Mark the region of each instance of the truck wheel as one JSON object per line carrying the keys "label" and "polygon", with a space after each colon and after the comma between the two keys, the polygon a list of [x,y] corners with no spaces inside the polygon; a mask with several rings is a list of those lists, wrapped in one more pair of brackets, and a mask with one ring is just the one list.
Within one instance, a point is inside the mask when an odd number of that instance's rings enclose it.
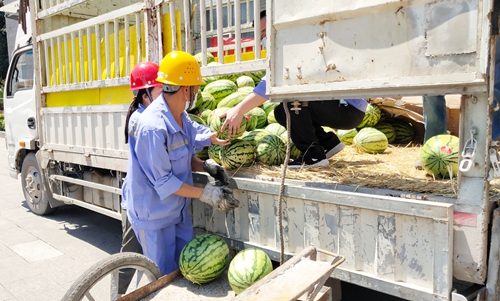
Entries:
{"label": "truck wheel", "polygon": [[22,165],[21,174],[21,181],[25,199],[31,211],[38,215],[45,215],[53,213],[57,208],[52,208],[49,202],[50,194],[45,183],[43,174],[39,166],[34,153],[29,153],[25,158]]}
{"label": "truck wheel", "polygon": [[138,283],[137,287],[129,287],[127,293],[129,293],[141,286],[148,284],[156,280],[162,276],[161,271],[154,262],[142,254],[130,252],[125,252],[112,255],[98,262],[85,271],[73,284],[66,293],[62,300],[69,301],[92,300],[116,300],[118,296],[118,283],[119,271],[125,269],[130,269],[134,270],[133,285]]}

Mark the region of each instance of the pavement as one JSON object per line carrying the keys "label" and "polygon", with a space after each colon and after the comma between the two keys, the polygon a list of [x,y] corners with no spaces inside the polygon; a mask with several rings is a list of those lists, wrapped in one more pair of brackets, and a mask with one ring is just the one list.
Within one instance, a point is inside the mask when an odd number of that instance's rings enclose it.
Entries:
{"label": "pavement", "polygon": [[119,252],[121,244],[121,221],[75,206],[63,206],[50,216],[37,216],[29,210],[22,191],[20,178],[14,179],[10,177],[7,166],[7,151],[5,147],[5,139],[0,134],[0,301],[53,301],[60,300],[79,276],[95,263],[108,256]]}

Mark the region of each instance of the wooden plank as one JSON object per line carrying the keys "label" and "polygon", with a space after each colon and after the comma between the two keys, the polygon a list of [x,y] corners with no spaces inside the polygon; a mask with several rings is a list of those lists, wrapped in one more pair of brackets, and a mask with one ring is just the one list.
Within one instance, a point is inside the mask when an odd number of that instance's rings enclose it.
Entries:
{"label": "wooden plank", "polygon": [[177,278],[181,274],[179,269],[175,271],[160,278],[158,280],[154,281],[149,284],[142,287],[118,299],[117,301],[135,301],[145,297],[162,288]]}
{"label": "wooden plank", "polygon": [[303,258],[300,262],[288,268],[278,276],[276,278],[268,279],[260,285],[254,286],[247,289],[248,293],[243,300],[249,301],[256,300],[262,301],[267,300],[295,300],[307,292],[325,275],[329,275],[334,268],[329,262],[321,262]]}

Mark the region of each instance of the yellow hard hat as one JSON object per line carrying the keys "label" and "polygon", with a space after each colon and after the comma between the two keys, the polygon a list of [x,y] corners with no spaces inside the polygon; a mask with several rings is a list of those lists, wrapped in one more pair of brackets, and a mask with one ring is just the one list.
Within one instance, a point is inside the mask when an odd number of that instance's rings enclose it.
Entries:
{"label": "yellow hard hat", "polygon": [[196,86],[201,85],[205,82],[203,82],[199,65],[195,58],[191,54],[181,51],[174,51],[167,54],[162,60],[159,67],[158,75],[155,81],[165,84],[177,86]]}

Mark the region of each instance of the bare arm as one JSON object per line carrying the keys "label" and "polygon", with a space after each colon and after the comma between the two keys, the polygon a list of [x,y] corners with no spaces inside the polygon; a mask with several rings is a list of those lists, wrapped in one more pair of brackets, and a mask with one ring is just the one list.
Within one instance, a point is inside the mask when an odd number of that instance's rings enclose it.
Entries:
{"label": "bare arm", "polygon": [[218,116],[220,118],[226,117],[221,129],[222,132],[228,127],[228,135],[231,136],[237,133],[244,115],[246,113],[252,109],[262,104],[267,100],[263,97],[253,92],[237,105],[226,112]]}

